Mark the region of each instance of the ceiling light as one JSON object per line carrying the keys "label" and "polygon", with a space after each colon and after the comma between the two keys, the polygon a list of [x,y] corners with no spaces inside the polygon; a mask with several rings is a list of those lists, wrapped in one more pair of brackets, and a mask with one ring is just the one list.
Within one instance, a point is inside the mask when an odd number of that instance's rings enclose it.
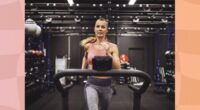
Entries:
{"label": "ceiling light", "polygon": [[47,3],[46,6],[49,6],[49,3]]}
{"label": "ceiling light", "polygon": [[111,4],[111,1],[108,1],[108,4]]}
{"label": "ceiling light", "polygon": [[163,4],[162,7],[165,8],[165,4]]}
{"label": "ceiling light", "polygon": [[64,32],[66,30],[64,29],[60,29],[60,32]]}
{"label": "ceiling light", "polygon": [[136,1],[137,0],[130,0],[128,4],[129,5],[134,5]]}
{"label": "ceiling light", "polygon": [[146,32],[149,32],[149,30],[147,29],[143,30]]}
{"label": "ceiling light", "polygon": [[52,22],[52,18],[47,18],[46,17],[45,22],[48,23]]}
{"label": "ceiling light", "polygon": [[79,7],[79,4],[76,4],[77,7]]}
{"label": "ceiling light", "polygon": [[104,5],[100,4],[98,5],[101,7]]}
{"label": "ceiling light", "polygon": [[70,6],[73,6],[74,5],[74,1],[72,0],[67,0]]}
{"label": "ceiling light", "polygon": [[134,18],[136,19],[133,19],[134,24],[135,23],[139,22],[139,18]]}
{"label": "ceiling light", "polygon": [[53,3],[53,6],[56,6],[56,3]]}
{"label": "ceiling light", "polygon": [[123,7],[126,7],[125,3],[124,5],[123,3]]}
{"label": "ceiling light", "polygon": [[166,19],[162,19],[160,20],[164,23],[168,23],[168,20]]}
{"label": "ceiling light", "polygon": [[119,7],[119,4],[116,4],[116,7]]}
{"label": "ceiling light", "polygon": [[78,23],[82,20],[78,18],[74,18],[75,22]]}
{"label": "ceiling light", "polygon": [[142,7],[142,4],[139,4],[139,7]]}
{"label": "ceiling light", "polygon": [[96,4],[93,4],[93,7],[96,7]]}

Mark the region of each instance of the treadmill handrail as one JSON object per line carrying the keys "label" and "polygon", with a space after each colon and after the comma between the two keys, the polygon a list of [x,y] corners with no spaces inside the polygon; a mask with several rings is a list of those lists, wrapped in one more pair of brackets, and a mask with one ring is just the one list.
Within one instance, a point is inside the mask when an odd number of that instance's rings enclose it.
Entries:
{"label": "treadmill handrail", "polygon": [[62,86],[61,82],[58,80],[62,77],[67,76],[133,76],[140,77],[144,79],[144,82],[140,88],[138,88],[134,86],[129,84],[129,86],[128,87],[134,91],[140,94],[144,93],[147,89],[148,88],[151,81],[151,79],[148,73],[144,72],[140,70],[134,70],[118,69],[114,69],[106,71],[100,71],[85,69],[64,69],[66,70],[62,70],[58,71],[58,73],[54,75],[54,81],[58,90],[62,93],[63,93],[69,89],[73,86],[73,83],[67,84],[69,85]]}

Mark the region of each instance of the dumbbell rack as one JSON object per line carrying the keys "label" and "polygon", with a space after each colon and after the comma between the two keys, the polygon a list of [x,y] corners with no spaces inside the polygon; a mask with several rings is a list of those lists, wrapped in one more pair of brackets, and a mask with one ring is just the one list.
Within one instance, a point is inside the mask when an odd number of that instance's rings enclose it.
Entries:
{"label": "dumbbell rack", "polygon": [[45,64],[46,66],[45,60],[45,56],[42,50],[40,50],[40,44],[38,43],[41,43],[40,38],[36,38],[28,34],[26,34],[25,45],[25,90],[26,106],[27,106],[40,97],[45,90],[46,88],[45,84],[47,75],[46,74],[46,69]]}
{"label": "dumbbell rack", "polygon": [[175,55],[174,51],[170,51],[169,55],[166,55],[166,59],[165,72],[166,86],[166,92],[167,96],[171,99],[174,99],[175,93]]}

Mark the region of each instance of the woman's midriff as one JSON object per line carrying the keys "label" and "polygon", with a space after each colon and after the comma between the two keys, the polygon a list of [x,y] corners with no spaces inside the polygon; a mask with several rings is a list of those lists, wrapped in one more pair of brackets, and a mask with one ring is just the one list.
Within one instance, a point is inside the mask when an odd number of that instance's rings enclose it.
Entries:
{"label": "woman's midriff", "polygon": [[[98,49],[98,51],[94,46],[94,44],[92,44],[89,46],[87,60],[89,67],[89,69],[93,70],[91,69],[93,69],[92,60],[94,57],[95,56],[106,56],[106,50],[104,49],[100,49],[102,50]],[[93,76],[96,78],[103,79],[108,79],[112,77],[110,76]]]}

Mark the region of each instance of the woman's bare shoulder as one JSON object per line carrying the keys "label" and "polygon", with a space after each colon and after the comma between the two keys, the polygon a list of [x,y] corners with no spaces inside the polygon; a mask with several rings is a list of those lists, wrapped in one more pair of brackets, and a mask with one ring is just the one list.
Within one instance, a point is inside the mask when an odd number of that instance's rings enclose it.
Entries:
{"label": "woman's bare shoulder", "polygon": [[110,42],[109,41],[109,45],[114,48],[118,48],[117,44]]}
{"label": "woman's bare shoulder", "polygon": [[90,46],[92,43],[89,43],[85,44],[84,48],[87,50]]}

